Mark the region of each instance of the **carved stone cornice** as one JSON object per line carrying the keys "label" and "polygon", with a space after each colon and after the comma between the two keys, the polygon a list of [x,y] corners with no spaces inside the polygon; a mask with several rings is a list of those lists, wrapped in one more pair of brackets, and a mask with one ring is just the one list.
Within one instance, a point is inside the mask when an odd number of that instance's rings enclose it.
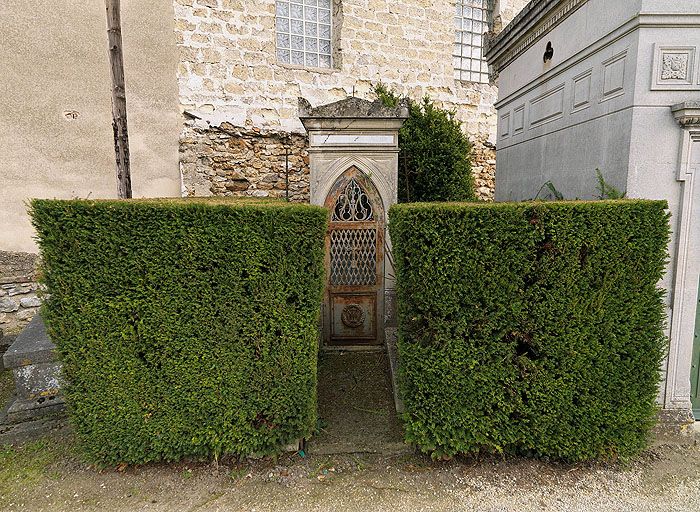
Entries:
{"label": "carved stone cornice", "polygon": [[[491,67],[498,73],[542,39],[556,27],[590,1],[588,0],[533,0],[498,34],[487,39],[485,57]],[[675,28],[680,27],[697,28],[700,23],[700,14],[689,8],[680,8],[680,12],[639,12],[631,19],[622,24],[617,30],[627,32],[642,27],[660,28],[665,27]],[[681,69],[676,69],[684,63],[668,61],[666,74],[668,78],[681,74]]]}
{"label": "carved stone cornice", "polygon": [[700,128],[700,101],[689,101],[678,104],[671,107],[672,112],[677,122],[684,128]]}
{"label": "carved stone cornice", "polygon": [[487,50],[485,56],[487,60],[497,71],[501,70],[523,53],[587,2],[589,0],[534,0],[527,4],[503,31],[487,42]]}

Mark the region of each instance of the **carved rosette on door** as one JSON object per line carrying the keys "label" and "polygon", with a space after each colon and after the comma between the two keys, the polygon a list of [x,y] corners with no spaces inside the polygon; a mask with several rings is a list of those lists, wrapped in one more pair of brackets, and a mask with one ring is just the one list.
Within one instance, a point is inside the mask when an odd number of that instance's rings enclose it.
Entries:
{"label": "carved rosette on door", "polygon": [[350,167],[335,183],[327,197],[325,205],[330,211],[329,228],[326,240],[326,262],[328,278],[325,305],[324,338],[327,345],[335,346],[379,344],[383,342],[383,330],[377,320],[382,318],[383,298],[383,274],[384,212],[380,197],[370,179],[356,167]]}

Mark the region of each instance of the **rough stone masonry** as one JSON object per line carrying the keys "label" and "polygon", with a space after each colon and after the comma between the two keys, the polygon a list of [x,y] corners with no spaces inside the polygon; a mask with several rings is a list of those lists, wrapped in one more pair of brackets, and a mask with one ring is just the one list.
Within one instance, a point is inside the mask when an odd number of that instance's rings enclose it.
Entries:
{"label": "rough stone masonry", "polygon": [[38,287],[36,280],[35,270],[37,255],[28,253],[0,251],[0,328],[4,334],[16,334],[28,323],[38,310],[41,302],[37,295]]}
{"label": "rough stone masonry", "polygon": [[263,130],[259,128],[243,129],[226,122],[217,127],[195,125],[187,126],[180,141],[181,167],[186,185],[186,194],[190,196],[206,196],[210,195],[227,196],[286,197],[288,188],[290,201],[309,202],[309,171],[308,142],[305,136],[297,133]]}

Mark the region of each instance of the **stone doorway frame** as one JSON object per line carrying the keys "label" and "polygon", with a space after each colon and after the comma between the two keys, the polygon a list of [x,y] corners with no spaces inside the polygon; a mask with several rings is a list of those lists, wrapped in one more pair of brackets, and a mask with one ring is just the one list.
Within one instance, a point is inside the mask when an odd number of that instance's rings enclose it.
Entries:
{"label": "stone doorway frame", "polygon": [[[398,131],[409,116],[409,110],[406,102],[401,102],[395,107],[387,107],[378,100],[372,101],[350,97],[337,102],[313,108],[305,99],[299,97],[299,117],[309,136],[310,203],[324,207],[329,192],[339,177],[351,167],[356,167],[366,175],[374,186],[380,198],[387,221],[390,207],[398,201]],[[396,294],[393,262],[389,232],[385,230],[384,254],[383,299],[383,310],[378,312],[378,327],[383,330],[384,344],[374,349],[387,350],[394,389],[395,404],[398,412],[403,412],[403,405],[398,395],[397,380],[398,375]],[[328,319],[325,306],[321,319]]]}

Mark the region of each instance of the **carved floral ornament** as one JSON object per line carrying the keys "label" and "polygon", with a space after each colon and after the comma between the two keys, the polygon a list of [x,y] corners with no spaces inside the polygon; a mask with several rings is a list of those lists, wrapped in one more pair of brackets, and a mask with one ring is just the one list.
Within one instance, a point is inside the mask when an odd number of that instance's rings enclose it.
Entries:
{"label": "carved floral ornament", "polygon": [[362,308],[357,304],[349,304],[342,310],[341,317],[342,322],[348,327],[352,328],[356,328],[362,326],[365,320],[365,314]]}
{"label": "carved floral ornament", "polygon": [[700,83],[696,83],[695,76],[695,57],[697,53],[697,46],[668,46],[655,44],[654,60],[653,67],[653,80],[651,86],[651,90],[700,90]]}
{"label": "carved floral ornament", "polygon": [[665,53],[663,56],[661,80],[686,80],[688,73],[688,63],[689,55],[686,53]]}

